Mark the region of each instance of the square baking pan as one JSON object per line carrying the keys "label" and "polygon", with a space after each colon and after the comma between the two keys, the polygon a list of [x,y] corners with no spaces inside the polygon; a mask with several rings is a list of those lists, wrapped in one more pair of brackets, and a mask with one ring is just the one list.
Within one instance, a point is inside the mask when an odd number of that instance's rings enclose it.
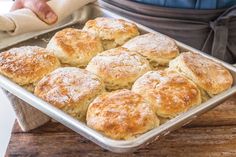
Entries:
{"label": "square baking pan", "polygon": [[[207,101],[197,106],[192,108],[186,112],[179,115],[156,128],[153,129],[137,137],[137,138],[125,141],[126,140],[113,140],[90,128],[84,123],[77,120],[73,118],[69,115],[37,97],[20,86],[16,84],[4,76],[0,75],[0,86],[22,100],[46,114],[51,117],[57,121],[70,128],[81,135],[97,144],[105,149],[109,150],[113,152],[121,153],[128,152],[133,152],[139,148],[144,146],[153,141],[158,140],[159,137],[164,136],[170,132],[188,123],[201,114],[213,108],[221,103],[226,99],[236,93],[236,68],[231,65],[221,61],[206,54],[198,50],[184,44],[180,42],[176,41],[182,53],[184,51],[190,51],[202,54],[204,57],[209,58],[222,65],[230,71],[234,79],[234,83],[232,87],[226,91],[220,94],[215,96]],[[71,27],[82,28],[86,21],[98,17],[104,17],[121,18],[130,21],[129,19],[122,17],[107,10],[102,8],[95,3],[85,6],[84,12],[85,10],[86,19],[75,24],[69,26]],[[1,51],[14,47],[30,45],[36,45],[46,47],[46,45],[49,40],[54,34],[58,29],[56,30],[51,30],[49,32],[39,35],[27,37],[22,38],[18,43],[13,45],[9,44],[5,47],[1,49]],[[158,32],[136,23],[141,33],[141,34],[149,32],[154,33],[158,33]]]}

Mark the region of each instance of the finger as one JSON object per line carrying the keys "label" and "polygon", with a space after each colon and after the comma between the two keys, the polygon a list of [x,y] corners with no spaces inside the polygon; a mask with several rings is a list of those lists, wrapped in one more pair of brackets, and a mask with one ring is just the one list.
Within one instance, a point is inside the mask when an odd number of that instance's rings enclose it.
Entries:
{"label": "finger", "polygon": [[11,11],[12,11],[23,8],[23,6],[20,0],[16,0],[13,4],[10,10]]}
{"label": "finger", "polygon": [[30,1],[30,3],[26,3],[25,6],[26,7],[32,10],[40,19],[48,24],[52,24],[56,22],[58,17],[57,16],[54,11],[50,8],[51,7],[47,5],[46,1],[35,0],[31,0],[33,1]]}

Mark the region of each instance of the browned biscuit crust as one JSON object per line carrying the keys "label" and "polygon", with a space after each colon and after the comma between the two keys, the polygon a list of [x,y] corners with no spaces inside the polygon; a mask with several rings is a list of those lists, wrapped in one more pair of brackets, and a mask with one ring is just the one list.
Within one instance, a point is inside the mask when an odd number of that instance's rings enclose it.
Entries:
{"label": "browned biscuit crust", "polygon": [[87,114],[87,125],[92,128],[99,131],[105,135],[114,139],[129,139],[133,138],[150,130],[159,125],[159,121],[150,103],[149,103],[140,95],[130,91],[131,90],[120,90],[109,93],[105,93],[96,98],[89,106]]}

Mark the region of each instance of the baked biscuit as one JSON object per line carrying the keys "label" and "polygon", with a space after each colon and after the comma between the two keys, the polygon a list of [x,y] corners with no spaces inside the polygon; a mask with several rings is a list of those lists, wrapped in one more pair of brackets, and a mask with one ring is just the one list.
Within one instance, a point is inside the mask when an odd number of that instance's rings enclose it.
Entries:
{"label": "baked biscuit", "polygon": [[153,106],[158,116],[165,118],[171,118],[176,116],[181,113],[187,111],[191,107],[197,105],[201,103],[201,95],[199,90],[195,84],[190,80],[175,71],[166,70],[164,71],[152,71],[148,72],[139,78],[134,84],[132,88],[132,91],[137,93],[141,95],[150,102]]}
{"label": "baked biscuit", "polygon": [[89,20],[85,25],[83,29],[93,33],[100,37],[101,41],[102,39],[103,46],[105,50],[117,47],[122,45],[127,41],[132,38],[140,34],[139,33],[137,26],[133,23],[120,19],[107,18],[103,17],[100,17],[93,20]]}
{"label": "baked biscuit", "polygon": [[4,52],[0,53],[0,73],[11,79],[13,81],[31,91],[33,90],[35,84],[44,76],[60,66],[60,63],[56,56],[55,56],[49,51],[43,48],[35,46],[25,46],[17,48],[13,48]]}
{"label": "baked biscuit", "polygon": [[232,86],[233,80],[232,76],[228,70],[221,65],[199,54],[190,52],[185,52],[183,53],[182,53],[175,59],[170,62],[170,68],[176,70],[182,74],[186,76],[192,80],[199,86],[202,91],[207,93],[211,96],[213,96],[222,92],[226,90]]}
{"label": "baked biscuit", "polygon": [[159,121],[150,103],[149,103],[140,95],[133,92],[129,90],[120,90],[109,93],[105,93],[97,97],[89,106],[86,117],[87,125],[92,128],[98,131],[111,138],[121,140],[126,140],[131,139],[150,130],[159,125]]}
{"label": "baked biscuit", "polygon": [[130,40],[122,46],[132,51],[136,51],[137,52],[148,59],[152,67],[163,66],[164,66],[168,65],[169,61],[173,59],[179,54],[179,50],[178,47],[173,39],[169,38],[169,37],[158,33],[158,34],[149,33],[147,34],[141,35],[134,38]]}
{"label": "baked biscuit", "polygon": [[104,91],[104,86],[102,81],[95,75],[83,69],[72,67],[61,68],[57,69],[45,77],[41,80],[39,82],[35,88],[35,95],[50,103],[56,107],[60,109],[74,117],[80,120],[85,120],[86,111],[89,104],[95,97]]}
{"label": "baked biscuit", "polygon": [[94,57],[89,63],[86,69],[91,72],[99,76],[104,82],[107,90],[114,90],[124,88],[131,88],[132,85],[135,80],[139,77],[151,69],[150,68],[148,61],[143,57],[137,53],[136,53],[132,51],[128,51],[127,49],[119,47],[120,48],[116,48],[109,50],[103,52]]}
{"label": "baked biscuit", "polygon": [[80,67],[85,67],[87,64],[91,59],[93,57],[97,54],[103,51],[103,49],[102,44],[100,39],[94,35],[86,31],[81,30],[72,28],[66,28],[56,33],[49,42],[47,46],[47,49],[53,50],[54,54],[60,59],[61,63],[66,65]]}

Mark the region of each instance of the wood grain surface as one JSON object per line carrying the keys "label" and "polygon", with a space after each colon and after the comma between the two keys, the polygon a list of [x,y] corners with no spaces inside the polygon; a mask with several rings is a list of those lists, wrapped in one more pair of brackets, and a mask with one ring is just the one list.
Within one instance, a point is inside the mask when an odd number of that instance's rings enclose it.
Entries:
{"label": "wood grain surface", "polygon": [[7,151],[6,156],[18,156],[22,157],[29,156],[35,157],[36,156],[48,157],[55,156],[69,156],[73,157],[82,156],[97,156],[101,157],[105,156],[120,156],[124,157],[129,156],[151,156],[164,157],[168,156],[179,157],[201,157],[205,156],[214,157],[236,157],[236,94],[234,96],[214,109],[199,117],[190,124],[175,131],[155,142],[133,153],[127,154],[116,154],[105,150],[62,125],[56,122],[51,122],[39,128],[27,133],[23,133],[20,129],[17,123],[15,124]]}

